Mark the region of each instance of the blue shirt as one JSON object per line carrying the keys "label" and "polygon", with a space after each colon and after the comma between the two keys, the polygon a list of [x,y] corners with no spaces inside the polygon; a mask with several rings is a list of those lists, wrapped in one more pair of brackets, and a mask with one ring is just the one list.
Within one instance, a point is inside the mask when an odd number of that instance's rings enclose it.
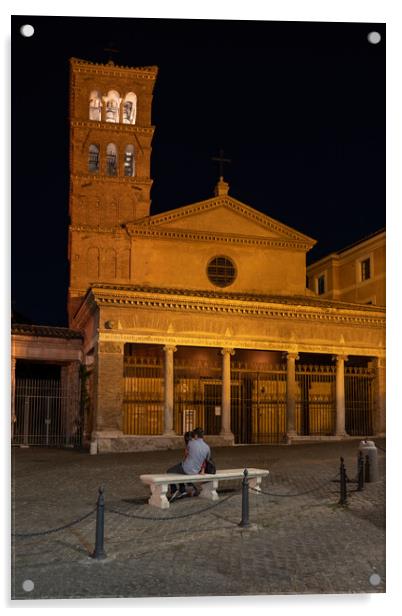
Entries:
{"label": "blue shirt", "polygon": [[188,454],[184,461],[182,462],[182,466],[185,473],[190,475],[200,473],[201,468],[205,460],[210,458],[210,448],[201,437],[197,439],[190,440],[187,446]]}

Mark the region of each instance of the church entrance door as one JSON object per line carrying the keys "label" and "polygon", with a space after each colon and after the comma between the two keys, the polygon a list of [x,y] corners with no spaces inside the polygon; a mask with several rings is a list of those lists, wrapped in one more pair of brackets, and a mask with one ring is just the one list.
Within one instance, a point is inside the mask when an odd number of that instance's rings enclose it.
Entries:
{"label": "church entrance door", "polygon": [[232,373],[231,400],[231,419],[232,431],[235,437],[235,443],[242,444],[271,443],[282,443],[286,437],[286,371],[283,365],[237,363],[233,362]]}

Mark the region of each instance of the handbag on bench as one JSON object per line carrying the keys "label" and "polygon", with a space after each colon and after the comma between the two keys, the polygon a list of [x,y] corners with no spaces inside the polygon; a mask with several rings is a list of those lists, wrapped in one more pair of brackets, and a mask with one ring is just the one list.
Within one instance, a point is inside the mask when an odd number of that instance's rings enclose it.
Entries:
{"label": "handbag on bench", "polygon": [[216,474],[216,466],[212,459],[208,459],[210,460],[206,460],[205,467],[205,473],[208,474]]}

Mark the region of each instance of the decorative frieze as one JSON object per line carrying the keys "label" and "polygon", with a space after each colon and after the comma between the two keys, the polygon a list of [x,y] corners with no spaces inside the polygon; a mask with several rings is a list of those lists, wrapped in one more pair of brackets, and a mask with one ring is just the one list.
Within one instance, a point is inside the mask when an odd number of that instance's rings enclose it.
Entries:
{"label": "decorative frieze", "polygon": [[[152,126],[147,127],[143,126],[127,124],[113,124],[91,120],[72,120],[70,124],[72,128],[88,128],[93,131],[94,129],[98,130],[107,131],[110,133],[112,125],[113,132],[122,133],[127,133],[131,134],[136,133],[140,134],[153,135],[156,127]],[[143,149],[151,149],[144,146],[143,145]]]}
{"label": "decorative frieze", "polygon": [[295,304],[293,308],[276,307],[254,302],[237,302],[224,299],[220,300],[216,299],[212,302],[206,299],[202,301],[190,296],[185,298],[173,298],[168,296],[146,295],[142,296],[136,295],[130,296],[116,292],[116,294],[104,293],[96,287],[93,291],[97,304],[105,306],[109,305],[132,306],[140,308],[186,312],[194,312],[262,317],[270,319],[279,319],[333,323],[341,325],[352,324],[357,327],[385,327],[385,317],[376,315],[345,313],[335,309],[331,312],[314,307]]}
{"label": "decorative frieze", "polygon": [[71,58],[70,63],[74,68],[74,73],[81,73],[98,75],[98,74],[124,78],[128,76],[148,80],[155,80],[158,72],[158,66],[138,67],[133,67],[117,65],[112,61],[108,64],[102,64],[76,58]]}
{"label": "decorative frieze", "polygon": [[113,354],[122,354],[123,352],[124,345],[123,344],[119,342],[109,341],[101,341],[99,344],[99,349],[100,353]]}

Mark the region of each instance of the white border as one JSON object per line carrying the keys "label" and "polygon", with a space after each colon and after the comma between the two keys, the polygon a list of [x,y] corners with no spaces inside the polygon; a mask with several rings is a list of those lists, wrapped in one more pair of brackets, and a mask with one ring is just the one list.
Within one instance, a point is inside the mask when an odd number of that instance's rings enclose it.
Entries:
{"label": "white border", "polygon": [[[9,558],[4,554],[1,563],[0,575],[3,607],[19,611],[28,607],[36,611],[45,608],[78,610],[86,614],[95,610],[115,608],[135,610],[137,614],[160,608],[165,612],[189,611],[193,614],[219,611],[228,607],[238,613],[250,608],[262,614],[272,607],[282,611],[288,607],[297,609],[297,613],[321,614],[323,607],[327,614],[348,614],[362,611],[366,614],[376,614],[380,608],[396,607],[401,594],[402,571],[400,553],[401,538],[400,521],[402,520],[400,478],[401,459],[397,446],[402,431],[399,393],[396,385],[401,381],[397,351],[400,347],[401,329],[398,324],[402,302],[399,264],[401,260],[397,242],[402,226],[402,192],[400,179],[402,166],[401,145],[402,125],[401,114],[402,104],[399,60],[402,56],[401,15],[401,3],[397,0],[305,0],[255,1],[225,3],[208,0],[196,4],[183,0],[132,2],[125,0],[113,4],[102,1],[95,4],[86,0],[69,0],[69,4],[27,0],[2,3],[0,25],[4,37],[2,41],[3,95],[6,100],[1,114],[3,134],[8,136],[1,149],[3,198],[1,204],[2,218],[0,227],[1,239],[1,280],[6,298],[9,298],[9,205],[10,201],[9,138],[10,26],[9,14],[92,16],[96,5],[98,16],[239,19],[257,19],[291,21],[324,21],[387,22],[387,146],[388,166],[387,193],[387,276],[394,284],[388,285],[387,300],[388,311],[387,412],[389,441],[387,455],[388,469],[393,466],[397,471],[387,473],[388,487],[387,528],[387,591],[386,595],[346,596],[297,596],[254,598],[241,597],[234,599],[202,598],[191,601],[184,599],[141,600],[40,601],[29,603],[9,602]],[[2,349],[0,373],[5,376],[2,389],[6,394],[3,409],[8,408],[9,316],[7,302],[3,301]],[[2,505],[9,503],[9,450],[3,441],[3,467],[5,475]],[[7,506],[2,513],[4,536],[8,534],[9,514]],[[8,412],[2,414],[3,437],[9,434]]]}

